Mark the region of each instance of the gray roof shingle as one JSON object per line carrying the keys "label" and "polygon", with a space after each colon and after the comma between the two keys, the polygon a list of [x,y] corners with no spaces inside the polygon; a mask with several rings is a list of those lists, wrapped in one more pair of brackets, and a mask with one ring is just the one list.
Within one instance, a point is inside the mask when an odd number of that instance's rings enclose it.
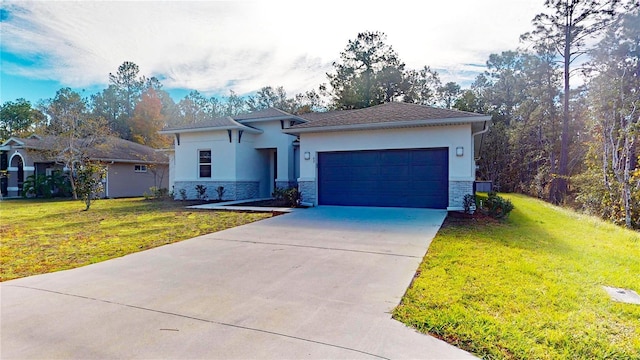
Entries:
{"label": "gray roof shingle", "polygon": [[[110,161],[117,160],[127,162],[156,163],[168,163],[168,159],[165,155],[150,147],[119,138],[110,136],[98,139],[87,151],[87,155],[94,160],[106,160]],[[12,138],[24,143],[24,148],[43,151],[53,150],[60,139],[54,136],[42,136],[38,138],[34,137],[26,138]]]}
{"label": "gray roof shingle", "polygon": [[345,126],[414,121],[422,121],[452,119],[468,118],[471,120],[480,120],[479,117],[487,117],[482,114],[453,110],[437,108],[422,105],[398,102],[392,102],[355,110],[334,111],[325,113],[305,114],[300,116],[311,121],[296,125],[290,129],[320,128],[325,127]]}

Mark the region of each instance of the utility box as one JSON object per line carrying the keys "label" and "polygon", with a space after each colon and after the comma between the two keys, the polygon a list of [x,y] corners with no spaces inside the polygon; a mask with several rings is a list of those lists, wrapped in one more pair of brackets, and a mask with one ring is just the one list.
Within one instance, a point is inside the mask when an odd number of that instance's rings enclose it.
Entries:
{"label": "utility box", "polygon": [[493,190],[493,186],[492,181],[475,181],[474,184],[474,193],[477,192],[487,192],[487,193]]}

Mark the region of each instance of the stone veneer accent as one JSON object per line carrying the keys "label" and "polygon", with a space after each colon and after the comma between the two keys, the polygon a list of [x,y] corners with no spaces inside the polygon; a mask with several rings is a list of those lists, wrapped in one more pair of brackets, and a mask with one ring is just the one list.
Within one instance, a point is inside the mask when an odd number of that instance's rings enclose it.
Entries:
{"label": "stone veneer accent", "polygon": [[223,186],[225,190],[222,200],[235,200],[254,199],[259,197],[259,181],[240,181],[236,182],[214,181],[176,181],[174,185],[174,199],[181,200],[180,189],[185,189],[187,192],[187,200],[193,200],[198,198],[196,189],[196,185],[202,185],[206,186],[206,194],[208,199],[213,200],[218,199],[218,195],[216,190],[219,186]]}
{"label": "stone veneer accent", "polygon": [[473,181],[453,181],[449,180],[449,208],[456,209],[464,209],[464,196],[468,194],[473,194]]}
{"label": "stone veneer accent", "polygon": [[275,186],[279,188],[286,189],[297,187],[297,182],[293,181],[276,181]]}
{"label": "stone veneer accent", "polygon": [[317,199],[316,190],[316,181],[298,181],[298,188],[301,194],[302,202],[310,203],[315,204]]}

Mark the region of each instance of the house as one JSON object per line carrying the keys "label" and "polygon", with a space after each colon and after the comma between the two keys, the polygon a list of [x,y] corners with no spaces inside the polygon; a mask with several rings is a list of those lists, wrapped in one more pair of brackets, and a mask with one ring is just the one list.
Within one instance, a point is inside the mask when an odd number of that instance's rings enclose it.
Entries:
{"label": "house", "polygon": [[[168,188],[168,157],[152,148],[115,137],[105,137],[97,142],[94,147],[88,149],[87,154],[89,159],[103,163],[107,170],[104,181],[104,193],[100,196],[111,198],[141,196],[153,186]],[[62,165],[55,161],[54,156],[51,151],[57,141],[56,137],[32,135],[26,138],[11,137],[0,146],[0,171],[6,171],[8,175],[2,179],[1,188],[3,196],[14,197],[22,195],[22,187],[25,179],[31,175],[49,175],[57,169],[64,170]]]}
{"label": "house", "polygon": [[272,108],[239,116],[215,119],[210,122],[162,130],[161,133],[174,135],[174,152],[170,164],[171,183],[177,193],[183,188],[188,198],[195,198],[195,185],[206,185],[209,198],[215,197],[215,188],[223,186],[225,199],[235,200],[268,197],[275,187],[298,186],[304,202],[316,205],[411,207],[462,210],[464,195],[473,193],[476,166],[483,135],[489,128],[490,116],[405,103],[392,102],[363,109],[304,114],[297,116]]}
{"label": "house", "polygon": [[299,158],[297,136],[284,133],[283,129],[308,121],[275,108],[271,108],[247,114],[231,117],[223,117],[191,125],[164,129],[160,133],[174,136],[174,152],[170,159],[170,185],[178,199],[181,191],[186,192],[187,199],[197,198],[196,185],[205,185],[208,198],[214,199],[218,197],[216,189],[220,187],[224,189],[224,200],[235,200],[270,197],[276,187],[286,188],[295,185],[299,174],[298,161],[294,160]]}

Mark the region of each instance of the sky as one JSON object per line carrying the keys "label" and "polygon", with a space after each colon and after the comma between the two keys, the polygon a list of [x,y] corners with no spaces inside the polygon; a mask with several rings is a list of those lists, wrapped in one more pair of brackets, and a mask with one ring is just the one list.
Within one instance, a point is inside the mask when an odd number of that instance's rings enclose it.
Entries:
{"label": "sky", "polygon": [[532,29],[531,21],[536,14],[542,12],[544,0],[512,0],[332,1],[169,1],[0,1],[0,102],[24,98],[32,102],[53,97],[58,89],[68,86],[87,97],[107,87],[109,73],[114,73],[125,60],[139,65],[141,75],[158,78],[176,101],[194,89],[208,96],[225,96],[232,90],[239,95],[248,95],[265,86],[283,86],[289,95],[314,89],[328,80],[326,76],[350,39],[365,31],[381,31],[387,35],[386,43],[392,46],[408,69],[419,69],[426,65],[438,71],[443,82],[454,81],[466,88],[483,69],[489,54],[520,48],[519,35]]}

